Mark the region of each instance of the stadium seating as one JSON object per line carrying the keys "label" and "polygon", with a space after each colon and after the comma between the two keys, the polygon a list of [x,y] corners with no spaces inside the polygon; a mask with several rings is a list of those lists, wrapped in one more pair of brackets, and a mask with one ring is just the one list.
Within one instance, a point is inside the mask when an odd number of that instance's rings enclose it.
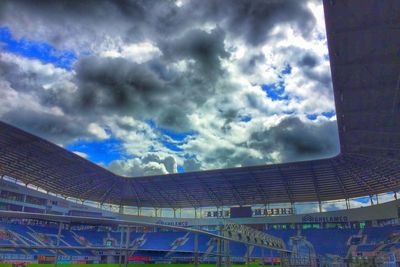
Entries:
{"label": "stadium seating", "polygon": [[[282,238],[291,250],[290,239],[294,236],[301,236],[313,245],[316,253],[320,255],[330,254],[345,257],[349,250],[350,245],[354,247],[354,252],[358,255],[365,253],[371,253],[378,250],[385,251],[390,251],[394,249],[400,249],[400,226],[386,226],[384,227],[367,228],[362,231],[355,229],[329,229],[283,230],[268,230],[267,233]],[[142,256],[161,261],[167,258],[190,257],[194,249],[194,234],[185,232],[150,232],[146,233],[130,233],[130,247],[136,249],[132,256]],[[119,247],[121,243],[121,232],[101,230],[95,228],[88,230],[76,230],[62,229],[61,234],[60,245],[68,247],[88,247],[87,249],[68,249],[59,253],[59,257],[88,257],[97,255],[89,247],[102,247],[110,246]],[[0,245],[9,245],[52,246],[56,245],[58,230],[56,226],[29,225],[0,222]],[[1,251],[0,256],[7,258],[17,257],[18,259],[34,257],[41,255],[52,256],[56,255],[56,251],[52,249],[42,249],[8,248]],[[217,254],[217,243],[210,236],[198,235],[198,246],[200,257],[205,258]],[[232,257],[245,257],[247,249],[245,245],[238,243],[230,242],[230,253]],[[251,257],[261,257],[262,250],[256,247],[251,249]],[[272,256],[277,257],[279,253],[265,250],[264,257]]]}

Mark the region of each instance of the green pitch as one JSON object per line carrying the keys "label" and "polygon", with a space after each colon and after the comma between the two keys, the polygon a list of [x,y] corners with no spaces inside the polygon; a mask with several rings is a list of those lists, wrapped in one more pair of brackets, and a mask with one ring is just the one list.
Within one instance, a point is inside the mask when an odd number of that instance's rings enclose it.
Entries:
{"label": "green pitch", "polygon": [[[132,267],[193,267],[193,264],[130,264],[127,266]],[[63,267],[119,267],[119,264],[58,264],[58,266]],[[28,267],[52,267],[55,265],[53,264],[29,264]],[[213,264],[201,264],[198,266],[203,267],[214,267],[217,265]],[[12,267],[12,264],[0,264],[0,267]],[[244,267],[247,265],[241,265],[231,264],[231,267]],[[254,263],[249,266],[254,267],[260,267],[262,266],[256,263]],[[266,267],[270,267],[270,265],[265,265]],[[121,264],[121,267],[125,265]],[[279,265],[274,265],[277,266]]]}

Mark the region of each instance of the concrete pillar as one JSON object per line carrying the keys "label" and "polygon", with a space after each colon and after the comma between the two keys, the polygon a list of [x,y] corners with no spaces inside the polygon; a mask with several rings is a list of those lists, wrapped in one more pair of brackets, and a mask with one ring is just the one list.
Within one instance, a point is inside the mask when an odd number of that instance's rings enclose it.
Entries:
{"label": "concrete pillar", "polygon": [[273,252],[274,251],[270,250],[270,256],[271,262],[271,266],[274,266],[273,257]]}
{"label": "concrete pillar", "polygon": [[225,265],[226,267],[230,267],[230,245],[228,240],[224,240],[224,255]]}
{"label": "concrete pillar", "polygon": [[121,267],[122,261],[122,256],[123,240],[124,234],[123,234],[124,232],[122,226],[120,230],[121,231],[120,240],[120,245],[119,243],[120,248],[119,253],[119,257],[118,261],[119,265],[117,266]]}
{"label": "concrete pillar", "polygon": [[196,232],[194,235],[194,267],[198,267],[199,266],[199,262],[198,245],[198,235]]}
{"label": "concrete pillar", "polygon": [[218,238],[217,241],[217,267],[222,267],[222,239]]}
{"label": "concrete pillar", "polygon": [[250,267],[250,247],[247,243],[246,245],[246,266],[249,267]]}
{"label": "concrete pillar", "polygon": [[63,224],[62,222],[59,222],[58,233],[57,233],[56,250],[55,261],[54,266],[57,267],[58,263],[59,248],[60,244],[61,233]]}
{"label": "concrete pillar", "polygon": [[265,265],[265,260],[264,249],[262,246],[261,251],[261,260],[260,258],[261,262],[261,265],[264,267]]}
{"label": "concrete pillar", "polygon": [[126,237],[125,254],[125,259],[124,264],[125,262],[125,267],[128,267],[128,263],[129,251],[130,235],[130,229],[127,225],[126,230]]}

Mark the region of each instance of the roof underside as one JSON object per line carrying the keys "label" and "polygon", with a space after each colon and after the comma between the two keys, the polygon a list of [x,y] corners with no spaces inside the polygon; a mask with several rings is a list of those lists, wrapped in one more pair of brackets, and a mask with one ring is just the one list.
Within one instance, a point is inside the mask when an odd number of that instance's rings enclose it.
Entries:
{"label": "roof underside", "polygon": [[341,150],[341,154],[333,158],[313,161],[273,165],[227,169],[178,174],[133,178],[120,177],[60,147],[0,121],[0,174],[16,178],[28,184],[36,185],[48,191],[76,198],[108,203],[146,207],[177,207],[225,206],[292,202],[323,201],[356,197],[394,191],[400,188],[400,50],[400,0],[353,0],[324,0],[326,23]]}

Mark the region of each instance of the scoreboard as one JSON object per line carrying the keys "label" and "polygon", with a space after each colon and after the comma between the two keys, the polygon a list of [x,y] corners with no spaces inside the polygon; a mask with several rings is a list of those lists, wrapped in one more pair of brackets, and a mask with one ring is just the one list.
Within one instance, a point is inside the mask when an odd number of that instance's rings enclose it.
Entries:
{"label": "scoreboard", "polygon": [[248,218],[252,217],[253,214],[251,206],[246,206],[248,207],[231,207],[230,210],[230,218]]}

